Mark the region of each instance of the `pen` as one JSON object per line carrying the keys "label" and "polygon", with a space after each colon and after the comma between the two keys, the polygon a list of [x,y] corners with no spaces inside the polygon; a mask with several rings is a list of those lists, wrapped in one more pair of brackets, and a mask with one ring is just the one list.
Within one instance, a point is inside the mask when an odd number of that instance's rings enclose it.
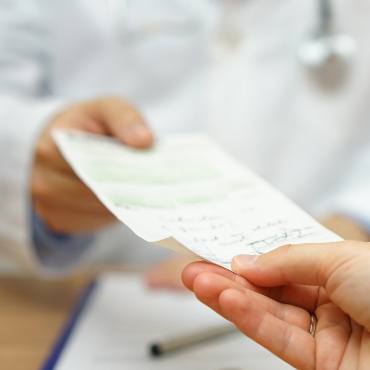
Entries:
{"label": "pen", "polygon": [[151,357],[157,357],[165,355],[169,353],[187,348],[204,342],[213,340],[232,333],[236,332],[236,328],[234,326],[227,324],[219,326],[207,328],[185,334],[165,340],[152,343],[149,347]]}

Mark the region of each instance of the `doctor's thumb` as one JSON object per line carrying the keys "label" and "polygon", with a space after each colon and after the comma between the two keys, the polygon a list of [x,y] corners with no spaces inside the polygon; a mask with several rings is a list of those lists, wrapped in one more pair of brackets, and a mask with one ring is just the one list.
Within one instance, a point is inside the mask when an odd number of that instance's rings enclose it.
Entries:
{"label": "doctor's thumb", "polygon": [[346,265],[360,253],[364,252],[370,256],[370,248],[363,249],[363,243],[341,242],[336,243],[314,244],[289,245],[284,246],[277,249],[264,255],[258,256],[241,255],[234,258],[232,264],[232,268],[235,273],[244,277],[253,284],[264,287],[274,287],[292,284],[297,284],[319,286],[325,287],[329,279],[335,277],[340,267]]}
{"label": "doctor's thumb", "polygon": [[153,135],[144,118],[137,109],[124,100],[119,98],[107,98],[97,101],[94,107],[96,119],[103,125],[107,134],[116,138],[126,145],[137,148],[149,148],[153,143],[154,139]]}

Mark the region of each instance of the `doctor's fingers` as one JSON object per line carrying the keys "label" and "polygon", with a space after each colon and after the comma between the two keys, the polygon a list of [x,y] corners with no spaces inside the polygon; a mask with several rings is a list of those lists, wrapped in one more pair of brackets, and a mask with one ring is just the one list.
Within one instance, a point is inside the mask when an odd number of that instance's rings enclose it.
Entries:
{"label": "doctor's fingers", "polygon": [[153,135],[144,118],[138,110],[127,102],[122,99],[114,97],[102,99],[88,104],[89,111],[93,118],[103,125],[107,132],[107,134],[117,138],[126,145],[138,148],[149,148],[153,143],[154,139]]}
{"label": "doctor's fingers", "polygon": [[69,165],[64,159],[56,145],[52,137],[52,131],[59,128],[76,129],[87,132],[115,137],[126,145],[141,148],[145,148],[150,147],[153,143],[153,135],[141,114],[133,107],[122,99],[116,98],[108,98],[93,101],[74,104],[55,116],[50,122],[36,143],[35,150],[34,161],[36,165],[42,163],[66,173],[74,173]]}
{"label": "doctor's fingers", "polygon": [[106,134],[106,129],[93,118],[87,107],[87,103],[77,103],[68,107],[63,111],[55,115],[50,121],[36,142],[34,154],[34,162],[35,166],[40,165],[44,165],[54,169],[57,169],[63,172],[71,174],[74,173],[71,167],[65,160],[53,139],[52,135],[54,129],[75,129],[96,134]]}
{"label": "doctor's fingers", "polygon": [[39,167],[47,167],[53,170],[59,171],[63,173],[71,176],[75,176],[73,170],[70,166],[65,160],[51,137],[48,133],[44,133],[39,139],[35,146],[34,155],[33,161],[34,171]]}
{"label": "doctor's fingers", "polygon": [[43,209],[49,209],[57,207],[59,209],[86,212],[95,215],[105,215],[110,213],[90,190],[75,176],[70,176],[50,169],[45,167],[39,166],[33,171],[31,190],[33,202],[35,206],[41,206],[42,204]]}
{"label": "doctor's fingers", "polygon": [[59,207],[47,208],[46,210],[42,204],[35,208],[36,211],[43,221],[55,232],[70,235],[82,235],[96,232],[112,224],[116,219],[108,214],[101,215],[89,214],[85,212],[81,212],[70,210],[66,210]]}
{"label": "doctor's fingers", "polygon": [[306,310],[313,311],[316,307],[318,302],[323,302],[329,299],[328,298],[324,290],[317,287],[301,285],[290,285],[267,288],[258,287],[248,282],[245,278],[219,266],[206,262],[195,262],[187,266],[184,270],[182,276],[184,284],[188,289],[193,290],[194,280],[202,273],[210,273],[217,274],[237,284],[254,291],[279,302],[300,307]]}
{"label": "doctor's fingers", "polygon": [[219,299],[221,294],[225,291],[231,289],[239,291],[247,299],[262,310],[265,311],[279,319],[296,326],[305,330],[309,329],[310,317],[308,312],[301,308],[286,304],[283,304],[272,299],[240,285],[222,276],[211,273],[205,273],[198,275],[194,282],[193,287],[194,292],[198,299],[207,305],[219,314],[224,315]]}

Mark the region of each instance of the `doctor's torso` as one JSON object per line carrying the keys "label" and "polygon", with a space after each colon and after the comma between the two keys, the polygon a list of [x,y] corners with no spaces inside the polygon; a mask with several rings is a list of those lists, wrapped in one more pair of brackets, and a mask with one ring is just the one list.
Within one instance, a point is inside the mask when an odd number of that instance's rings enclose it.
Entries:
{"label": "doctor's torso", "polygon": [[[45,71],[44,93],[74,99],[83,99],[100,95],[119,94],[140,107],[147,116],[149,122],[157,132],[193,130],[205,130],[240,159],[308,209],[312,207],[345,169],[345,158],[349,158],[355,144],[359,144],[369,136],[370,53],[366,51],[370,32],[370,7],[365,0],[350,1],[346,0],[335,1],[334,7],[336,31],[350,34],[356,41],[358,49],[349,71],[345,88],[329,92],[322,89],[298,61],[297,50],[315,29],[317,22],[317,2],[312,0],[131,0],[76,0],[72,1],[34,0],[37,11],[29,4],[29,16],[43,26],[43,39]],[[343,166],[336,165],[343,160]]]}
{"label": "doctor's torso", "polygon": [[178,0],[93,1],[83,0],[66,2],[38,0],[42,8],[41,21],[45,23],[48,58],[48,83],[50,92],[60,96],[80,99],[100,95],[120,94],[138,105],[147,115],[149,122],[157,131],[192,130],[206,130],[242,160],[305,206],[318,200],[323,187],[329,186],[338,174],[338,166],[333,166],[333,161],[346,155],[353,145],[369,131],[368,105],[370,84],[370,54],[366,50],[370,26],[367,21],[370,11],[366,1],[336,1],[334,9],[336,30],[350,34],[356,39],[358,50],[349,72],[347,86],[341,90],[328,92],[321,88],[298,61],[297,50],[315,29],[317,21],[317,2],[310,0],[246,0],[220,1]]}

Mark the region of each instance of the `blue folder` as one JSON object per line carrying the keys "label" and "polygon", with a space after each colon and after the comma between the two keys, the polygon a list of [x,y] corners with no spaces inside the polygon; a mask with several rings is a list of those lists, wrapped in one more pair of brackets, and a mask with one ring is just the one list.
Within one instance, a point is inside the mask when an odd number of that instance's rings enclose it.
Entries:
{"label": "blue folder", "polygon": [[87,306],[95,290],[97,285],[96,280],[87,287],[79,299],[73,310],[67,323],[64,327],[51,352],[44,364],[42,365],[41,370],[54,370],[63,352],[65,347],[69,340],[79,320]]}

